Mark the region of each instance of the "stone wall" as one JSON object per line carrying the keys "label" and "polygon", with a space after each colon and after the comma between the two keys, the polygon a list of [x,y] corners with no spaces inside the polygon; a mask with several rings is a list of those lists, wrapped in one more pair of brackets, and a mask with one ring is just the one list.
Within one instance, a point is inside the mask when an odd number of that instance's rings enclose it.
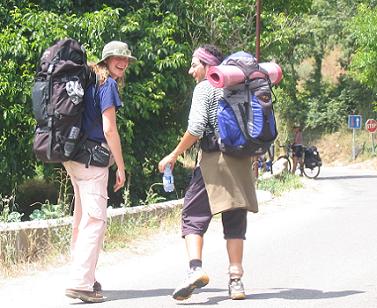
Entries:
{"label": "stone wall", "polygon": [[[14,260],[19,261],[27,261],[33,259],[38,253],[52,243],[51,238],[59,234],[70,234],[69,230],[71,229],[72,217],[66,217],[64,218],[35,221],[31,221],[8,223],[0,223],[0,262],[6,255]],[[149,205],[125,208],[108,208],[108,223],[119,222],[121,223],[132,217],[143,215],[145,217],[162,216],[171,212],[178,207],[182,207],[183,203],[183,199],[181,199]]]}

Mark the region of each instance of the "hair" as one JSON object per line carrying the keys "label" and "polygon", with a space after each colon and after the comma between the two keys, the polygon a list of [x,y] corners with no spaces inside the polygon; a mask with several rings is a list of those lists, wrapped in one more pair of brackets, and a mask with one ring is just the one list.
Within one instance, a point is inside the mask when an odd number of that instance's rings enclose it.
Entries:
{"label": "hair", "polygon": [[[218,59],[220,63],[224,60],[224,57],[222,53],[219,48],[214,45],[210,44],[205,44],[200,46],[198,46],[204,49],[208,52],[210,53]],[[201,61],[200,61],[203,65],[207,65]]]}
{"label": "hair", "polygon": [[[97,76],[99,81],[99,85],[101,85],[105,83],[107,79],[110,75],[106,62],[106,60],[103,61],[99,63],[89,63],[89,67],[95,72]],[[119,91],[120,90],[123,88],[124,84],[124,77],[120,78],[119,78],[116,80],[118,87]]]}

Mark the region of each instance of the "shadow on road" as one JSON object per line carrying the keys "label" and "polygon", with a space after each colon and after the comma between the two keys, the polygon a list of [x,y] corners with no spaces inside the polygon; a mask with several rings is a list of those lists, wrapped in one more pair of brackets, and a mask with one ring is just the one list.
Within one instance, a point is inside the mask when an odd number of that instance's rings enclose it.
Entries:
{"label": "shadow on road", "polygon": [[369,178],[373,178],[377,179],[377,175],[344,175],[342,176],[323,176],[325,177],[319,176],[320,177],[316,178],[316,181],[321,180],[341,179],[356,179]]}
{"label": "shadow on road", "polygon": [[334,291],[324,292],[320,290],[308,289],[282,289],[284,290],[279,289],[280,291],[268,293],[254,294],[247,297],[253,299],[265,299],[278,298],[295,300],[318,299],[333,298],[349,296],[366,292],[362,291],[352,290],[338,291]]}
{"label": "shadow on road", "polygon": [[[109,291],[104,290],[103,293],[106,298],[106,301],[112,301],[124,299],[141,298],[155,297],[164,296],[171,296],[174,290],[175,289],[152,289],[150,290],[107,290]],[[226,290],[222,289],[206,289],[207,292],[223,292]],[[203,291],[205,290],[201,290],[201,292]]]}
{"label": "shadow on road", "polygon": [[[297,300],[320,299],[344,297],[362,293],[366,291],[351,290],[339,291],[333,291],[325,292],[320,290],[310,289],[271,289],[277,292],[257,293],[247,295],[246,299],[253,300],[261,300],[277,298],[289,300]],[[174,290],[166,289],[156,289],[158,290],[140,291],[110,291],[113,292],[119,292],[119,294],[108,300],[123,299],[121,298],[140,297],[146,296],[148,297],[169,295],[169,297]],[[176,306],[209,305],[218,305],[221,301],[230,300],[228,295],[208,297],[207,302],[197,302],[193,301],[195,298],[195,292],[189,302],[183,301],[179,302],[175,300]],[[202,289],[197,293],[208,293],[219,292],[227,294],[227,290],[223,289],[217,289],[205,288],[207,289]]]}
{"label": "shadow on road", "polygon": [[[275,292],[261,293],[256,293],[247,295],[246,299],[255,300],[261,300],[277,298],[291,300],[323,299],[326,298],[335,298],[349,296],[366,292],[365,291],[349,290],[324,292],[320,290],[308,289],[271,289],[274,290],[280,290]],[[173,289],[154,289],[150,290],[115,290],[103,291],[106,301],[113,301],[125,299],[139,298],[163,296],[171,296]],[[221,301],[229,300],[229,296],[219,296],[209,297],[206,302],[193,302],[191,299],[189,303],[184,301],[181,302],[175,301],[178,306],[207,305],[218,305]],[[200,293],[227,292],[227,290],[223,289],[207,288],[199,291]],[[194,299],[195,294],[194,292],[193,297]]]}

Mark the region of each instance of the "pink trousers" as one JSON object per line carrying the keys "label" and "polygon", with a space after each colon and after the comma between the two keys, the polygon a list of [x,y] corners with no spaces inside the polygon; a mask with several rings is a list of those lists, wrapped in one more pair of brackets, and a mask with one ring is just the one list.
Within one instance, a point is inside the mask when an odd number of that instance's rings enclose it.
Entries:
{"label": "pink trousers", "polygon": [[109,168],[104,168],[92,166],[86,168],[84,164],[72,161],[68,161],[63,164],[69,175],[74,189],[74,209],[72,229],[71,251],[72,263],[69,283],[67,288],[92,291],[95,280],[95,271],[99,255],[103,242],[106,229],[107,215],[107,204],[108,196],[107,192],[108,176]]}

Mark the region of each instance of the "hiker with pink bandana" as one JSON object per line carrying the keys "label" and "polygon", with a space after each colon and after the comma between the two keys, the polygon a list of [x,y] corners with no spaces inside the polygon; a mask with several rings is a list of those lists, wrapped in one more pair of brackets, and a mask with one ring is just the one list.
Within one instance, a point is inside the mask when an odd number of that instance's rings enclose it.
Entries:
{"label": "hiker with pink bandana", "polygon": [[[257,212],[258,208],[251,168],[252,163],[251,158],[235,158],[223,154],[215,147],[209,152],[201,145],[197,165],[193,171],[191,181],[186,191],[182,213],[182,236],[185,240],[187,250],[189,270],[187,278],[174,290],[172,297],[177,300],[184,300],[190,297],[194,290],[206,286],[209,282],[209,277],[203,268],[202,255],[204,235],[214,214],[221,213],[224,237],[226,244],[229,261],[228,272],[229,272],[228,283],[229,295],[231,299],[242,299],[246,297],[244,287],[241,279],[244,273],[242,265],[243,247],[246,232],[248,211]],[[197,83],[194,90],[192,100],[187,129],[176,148],[159,162],[159,169],[162,173],[168,163],[173,168],[179,155],[196,143],[204,140],[203,136],[213,134],[218,127],[217,118],[217,112],[218,102],[223,98],[223,89],[214,87],[206,78],[206,74],[211,67],[218,65],[223,61],[223,54],[214,45],[203,45],[194,51],[189,72]]]}

